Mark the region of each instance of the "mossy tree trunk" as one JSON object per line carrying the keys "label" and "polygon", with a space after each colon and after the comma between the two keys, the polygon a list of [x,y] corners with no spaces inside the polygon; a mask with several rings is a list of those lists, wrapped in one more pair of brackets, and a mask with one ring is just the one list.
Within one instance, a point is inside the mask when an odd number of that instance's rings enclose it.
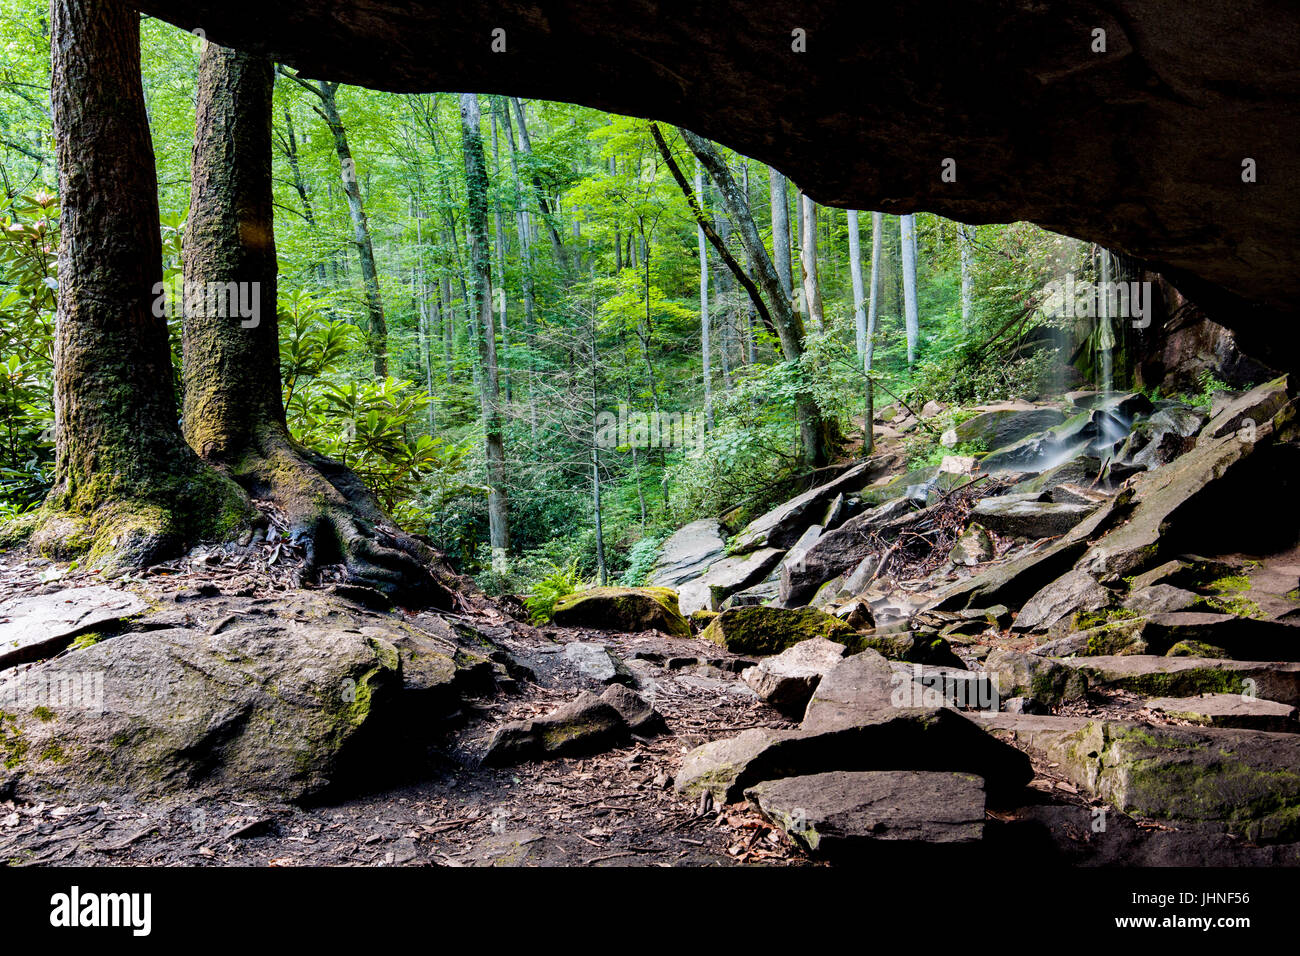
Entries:
{"label": "mossy tree trunk", "polygon": [[42,551],[68,556],[89,550],[98,564],[138,566],[169,555],[200,538],[226,535],[253,513],[240,489],[201,462],[186,444],[178,427],[165,311],[160,306],[162,266],[156,172],[140,72],[139,13],[121,0],[52,0],[52,99],[61,199],[60,279],[55,350],[56,477],[33,540]]}
{"label": "mossy tree trunk", "polygon": [[236,479],[255,498],[271,501],[289,517],[292,541],[305,549],[308,578],[326,561],[343,560],[352,580],[413,603],[449,606],[451,577],[430,548],[398,529],[360,479],[349,469],[296,443],[289,434],[281,387],[276,306],[277,273],[272,200],[272,95],[274,75],[270,60],[207,43],[200,64],[191,200],[184,243],[186,289],[242,288],[244,299],[258,303],[256,319],[221,314],[197,300],[186,311],[184,333],[184,382],[185,436],[202,457]]}

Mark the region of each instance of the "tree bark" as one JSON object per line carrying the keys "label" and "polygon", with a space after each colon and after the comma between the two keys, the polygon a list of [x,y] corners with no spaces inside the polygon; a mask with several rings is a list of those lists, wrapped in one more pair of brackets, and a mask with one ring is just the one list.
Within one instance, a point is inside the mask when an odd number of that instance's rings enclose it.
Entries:
{"label": "tree bark", "polygon": [[481,114],[477,94],[462,94],[460,98],[464,164],[467,188],[467,234],[470,245],[470,271],[477,311],[476,334],[482,368],[480,395],[485,438],[485,450],[489,490],[488,503],[490,545],[494,570],[504,571],[509,544],[508,521],[508,503],[505,484],[504,430],[500,408],[500,395],[492,305],[492,290],[487,219],[488,177],[481,128]]}
{"label": "tree bark", "polygon": [[34,541],[39,550],[69,556],[89,551],[93,562],[104,567],[142,566],[172,555],[199,539],[226,537],[253,516],[245,495],[232,483],[202,463],[185,442],[177,423],[174,382],[164,303],[156,170],[140,72],[139,14],[121,0],[54,0],[52,7],[52,99],[61,202],[61,238],[55,348],[56,475],[54,485],[37,520]]}
{"label": "tree bark", "polygon": [[913,214],[900,215],[900,231],[906,335],[908,364],[912,365],[916,362],[919,340],[919,322],[917,301],[916,274],[915,220]]}
{"label": "tree bark", "polygon": [[202,457],[233,477],[255,497],[274,502],[290,519],[290,542],[305,549],[304,577],[309,580],[325,561],[342,560],[351,582],[373,587],[405,602],[451,607],[451,577],[431,549],[398,529],[353,471],[296,443],[289,434],[280,386],[277,311],[277,268],[273,222],[271,164],[272,66],[269,60],[207,43],[200,63],[191,199],[185,239],[186,288],[236,287],[259,304],[255,318],[228,317],[197,302],[186,310],[184,330],[185,436]]}
{"label": "tree bark", "polygon": [[817,222],[818,218],[816,204],[805,194],[800,192],[802,231],[802,241],[801,260],[804,296],[809,316],[818,330],[824,330],[825,326],[823,302],[819,283],[817,255],[818,248]]}
{"label": "tree bark", "polygon": [[[690,131],[681,129],[682,135],[716,185],[728,214],[740,235],[752,272],[756,275],[769,303],[783,353],[787,361],[797,362],[804,353],[804,330],[802,320],[795,311],[781,284],[775,267],[762,242],[744,196],[713,145]],[[802,453],[805,464],[820,467],[828,464],[832,456],[831,432],[812,397],[799,399],[797,406]]]}
{"label": "tree bark", "polygon": [[382,380],[388,377],[387,326],[371,233],[360,190],[355,161],[342,118],[337,106],[337,93],[340,83],[325,81],[309,81],[282,69],[282,73],[316,96],[321,104],[317,111],[330,129],[340,163],[342,183],[353,227],[353,240],[358,252],[366,298],[369,329],[369,344],[375,377]]}

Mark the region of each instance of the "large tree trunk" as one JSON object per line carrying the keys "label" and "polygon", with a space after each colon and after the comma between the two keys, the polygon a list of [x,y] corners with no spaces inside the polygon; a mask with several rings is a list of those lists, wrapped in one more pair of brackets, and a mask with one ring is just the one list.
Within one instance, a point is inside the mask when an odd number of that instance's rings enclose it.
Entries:
{"label": "large tree trunk", "polygon": [[272,66],[268,60],[207,43],[200,64],[191,200],[184,246],[186,288],[236,287],[259,305],[255,318],[231,318],[205,307],[187,308],[184,329],[185,436],[202,457],[232,476],[256,498],[270,500],[289,517],[291,542],[305,548],[305,576],[309,579],[324,561],[343,560],[351,582],[373,587],[409,603],[451,606],[450,577],[429,548],[399,530],[353,471],[294,442],[287,429],[278,361],[277,270],[273,223],[271,166]]}
{"label": "large tree trunk", "polygon": [[[726,210],[741,238],[752,273],[756,276],[771,307],[771,313],[786,361],[798,361],[804,351],[804,330],[802,320],[795,311],[781,284],[775,267],[762,242],[744,194],[734,180],[716,149],[710,142],[683,128],[682,135],[716,185]],[[800,428],[801,446],[805,463],[817,467],[828,464],[832,455],[831,432],[811,396],[797,401],[797,412]]]}
{"label": "large tree trunk", "polygon": [[148,564],[202,538],[226,536],[253,515],[246,498],[236,486],[202,463],[185,443],[177,424],[173,373],[162,292],[162,261],[155,164],[141,81],[138,12],[120,0],[55,0],[52,4],[52,102],[59,171],[62,230],[55,351],[56,478],[35,532],[39,549],[69,555],[88,550],[99,564],[117,567]]}
{"label": "large tree trunk", "polygon": [[508,503],[505,485],[504,427],[500,407],[500,395],[493,316],[487,216],[488,177],[481,131],[481,114],[477,94],[462,94],[460,98],[464,161],[467,189],[467,234],[470,245],[470,270],[477,310],[476,333],[482,367],[480,389],[489,491],[488,502],[490,546],[494,570],[504,571],[509,544],[508,521]]}

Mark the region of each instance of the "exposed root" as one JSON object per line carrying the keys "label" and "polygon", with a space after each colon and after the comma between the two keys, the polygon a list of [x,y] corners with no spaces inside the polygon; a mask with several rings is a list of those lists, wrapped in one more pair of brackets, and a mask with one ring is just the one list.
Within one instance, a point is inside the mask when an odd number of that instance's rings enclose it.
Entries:
{"label": "exposed root", "polygon": [[272,501],[289,519],[289,542],[303,549],[305,557],[302,573],[303,584],[314,582],[322,566],[341,561],[346,567],[348,583],[373,588],[406,605],[450,609],[459,605],[457,592],[465,586],[445,565],[435,549],[397,527],[356,474],[344,466],[278,435],[266,439],[258,450],[247,455],[233,476],[255,497]]}

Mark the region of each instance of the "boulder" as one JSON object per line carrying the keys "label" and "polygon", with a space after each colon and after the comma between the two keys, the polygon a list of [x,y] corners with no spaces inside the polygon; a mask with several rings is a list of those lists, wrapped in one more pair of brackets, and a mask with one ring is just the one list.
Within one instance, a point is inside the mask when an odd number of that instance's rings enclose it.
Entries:
{"label": "boulder", "polygon": [[972,566],[992,560],[996,553],[993,541],[987,530],[980,524],[972,522],[957,539],[948,557],[952,564],[962,566]]}
{"label": "boulder", "polygon": [[943,437],[943,443],[949,447],[972,443],[981,444],[984,448],[993,449],[1010,445],[1036,433],[1042,432],[1064,422],[1067,418],[1060,410],[1053,408],[1023,406],[986,411],[953,426]]}
{"label": "boulder", "polygon": [[585,690],[577,698],[546,715],[532,720],[508,723],[494,731],[482,760],[484,766],[506,766],[530,760],[590,754],[600,751],[626,738],[629,728],[621,713],[610,702]]}
{"label": "boulder", "polygon": [[22,799],[94,802],[103,799],[249,795],[278,801],[302,799],[319,793],[331,784],[348,785],[374,776],[383,737],[397,729],[402,680],[399,652],[393,643],[339,626],[255,621],[209,633],[187,628],[166,628],[111,638],[22,672],[13,671],[0,686],[0,776],[8,775],[11,792]]}
{"label": "boulder", "polygon": [[756,665],[741,672],[741,678],[765,701],[779,710],[801,716],[818,682],[846,653],[846,647],[842,644],[822,638],[814,638],[795,645],[775,656],[766,658]]}
{"label": "boulder", "polygon": [[1300,706],[1300,663],[1138,655],[1073,657],[1060,662],[1084,673],[1090,685],[1125,690],[1151,697],[1188,697],[1209,693],[1243,693],[1286,704]]}
{"label": "boulder", "polygon": [[1188,610],[1201,604],[1204,599],[1195,593],[1167,584],[1157,584],[1131,592],[1122,602],[1122,607],[1142,615],[1158,614]]}
{"label": "boulder", "polygon": [[712,564],[704,574],[682,586],[678,595],[678,604],[682,615],[688,615],[698,610],[720,610],[728,596],[762,582],[774,568],[785,552],[770,548],[763,548],[746,554],[721,559]]}
{"label": "boulder", "polygon": [[804,530],[824,516],[827,505],[839,494],[864,487],[895,464],[897,459],[890,455],[880,455],[868,459],[853,466],[833,480],[810,490],[788,501],[751,522],[738,534],[732,544],[732,553],[739,554],[765,547],[787,549],[793,544]]}
{"label": "boulder", "polygon": [[118,624],[124,619],[150,609],[148,603],[135,594],[106,586],[61,589],[53,593],[16,597],[0,602],[0,670],[21,664],[50,657],[69,646],[76,636]]}
{"label": "boulder", "polygon": [[568,627],[586,627],[607,630],[634,632],[655,629],[674,636],[691,637],[690,627],[677,607],[677,594],[666,588],[652,588],[598,587],[570,594],[556,602],[552,619],[556,625]]}
{"label": "boulder", "polygon": [[1057,503],[1035,499],[1035,496],[1008,495],[981,499],[972,510],[972,516],[991,531],[1007,536],[1034,538],[1054,537],[1065,533],[1097,509],[1095,504]]}
{"label": "boulder", "polygon": [[1197,446],[1212,444],[1226,436],[1235,435],[1248,420],[1257,428],[1270,421],[1288,402],[1289,378],[1285,375],[1260,385],[1243,394],[1236,395],[1214,410],[1213,416],[1198,438]]}
{"label": "boulder", "polygon": [[1010,490],[1011,494],[1034,493],[1049,491],[1062,484],[1072,484],[1090,488],[1097,480],[1102,471],[1101,459],[1084,454],[1073,457],[1064,462],[1012,486]]}
{"label": "boulder", "polygon": [[1128,722],[999,714],[978,718],[985,726],[1037,754],[1086,793],[1136,817],[1179,824],[1214,823],[1247,840],[1260,843],[1300,841],[1300,735],[1246,730],[1139,724]]}
{"label": "boulder", "polygon": [[891,709],[858,715],[856,719],[826,730],[748,730],[733,738],[710,742],[686,754],[674,781],[678,791],[691,797],[707,790],[718,804],[732,803],[742,798],[746,790],[765,781],[830,771],[899,770],[955,771],[984,777],[989,798],[999,802],[1017,794],[1032,777],[1032,769],[1025,755],[996,740],[958,711],[945,708]]}
{"label": "boulder", "polygon": [[1135,467],[1152,469],[1168,463],[1194,447],[1196,435],[1207,421],[1204,413],[1187,407],[1171,407],[1159,411],[1135,425],[1116,456],[1118,460]]}
{"label": "boulder", "polygon": [[1026,602],[1011,627],[1014,632],[1048,631],[1061,622],[1070,622],[1077,614],[1097,611],[1110,606],[1113,602],[1113,595],[1088,574],[1077,570],[1071,570],[1036,593]]}
{"label": "boulder", "polygon": [[1293,705],[1237,694],[1208,694],[1194,697],[1180,698],[1165,697],[1148,700],[1145,705],[1150,710],[1159,712],[1168,717],[1204,726],[1223,727],[1293,733],[1300,730],[1297,724],[1297,708]]}
{"label": "boulder", "polygon": [[1086,674],[1049,658],[1010,649],[996,649],[989,654],[984,663],[984,670],[994,677],[997,694],[1003,698],[1025,697],[1045,708],[1054,708],[1062,703],[1084,698],[1089,687]]}
{"label": "boulder", "polygon": [[674,533],[662,545],[654,565],[646,579],[652,586],[677,589],[683,584],[703,574],[713,562],[723,558],[725,554],[724,530],[719,522],[713,519],[702,519],[686,525]]}
{"label": "boulder", "polygon": [[573,642],[565,645],[563,653],[564,659],[575,667],[586,678],[604,684],[618,683],[631,685],[635,684],[635,678],[624,662],[602,645],[584,642]]}
{"label": "boulder", "polygon": [[850,519],[838,528],[824,533],[795,559],[786,559],[781,568],[780,600],[785,606],[795,606],[809,600],[820,586],[833,578],[860,567],[864,560],[878,551],[877,537],[884,541],[891,540],[921,514],[909,499],[900,498],[870,509]]}
{"label": "boulder", "polygon": [[978,776],[963,773],[886,770],[850,772],[838,771],[768,781],[747,789],[744,796],[811,855],[841,858],[868,851],[883,841],[912,844],[959,844],[979,841],[983,836],[985,801],[983,782]]}
{"label": "boulder", "polygon": [[1261,429],[1258,442],[1246,443],[1231,435],[1197,447],[1165,466],[1131,479],[1132,503],[1124,509],[1127,519],[1092,544],[1079,565],[1104,583],[1137,574],[1190,549],[1196,542],[1203,546],[1220,545],[1227,552],[1248,545],[1262,544],[1277,528],[1251,527],[1250,523],[1221,521],[1222,514],[1240,504],[1239,497],[1270,471],[1287,466],[1287,461],[1274,461],[1264,447],[1271,444],[1266,429]]}
{"label": "boulder", "polygon": [[656,733],[663,729],[663,718],[651,704],[632,690],[620,684],[613,684],[601,694],[601,700],[615,709],[633,734],[644,736]]}
{"label": "boulder", "polygon": [[731,608],[724,611],[708,625],[701,637],[738,654],[775,655],[804,641],[820,637],[846,644],[854,639],[857,633],[850,625],[817,609],[807,608],[791,609],[757,606]]}

